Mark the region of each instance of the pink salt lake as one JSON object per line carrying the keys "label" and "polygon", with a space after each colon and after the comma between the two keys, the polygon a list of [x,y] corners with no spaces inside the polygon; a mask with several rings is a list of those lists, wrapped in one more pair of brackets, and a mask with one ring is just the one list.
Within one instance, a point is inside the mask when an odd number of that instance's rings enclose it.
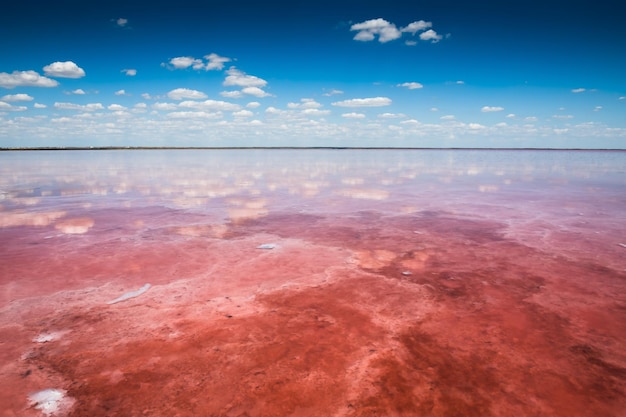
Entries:
{"label": "pink salt lake", "polygon": [[626,152],[548,151],[334,150],[124,150],[102,151],[0,152],[0,387],[0,416],[624,416],[626,405]]}

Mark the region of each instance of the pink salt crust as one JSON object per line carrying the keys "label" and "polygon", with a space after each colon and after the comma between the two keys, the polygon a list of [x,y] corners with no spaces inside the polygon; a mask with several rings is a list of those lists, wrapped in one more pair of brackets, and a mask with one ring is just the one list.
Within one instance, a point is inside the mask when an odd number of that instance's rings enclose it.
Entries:
{"label": "pink salt crust", "polygon": [[[456,192],[435,193],[418,202],[402,187],[376,185],[383,193],[346,181],[332,185],[338,192],[304,198],[316,184],[302,188],[302,193],[238,192],[239,201],[222,202],[242,210],[229,218],[160,204],[152,194],[139,204],[61,206],[62,214],[39,226],[29,220],[0,227],[0,386],[0,416],[40,416],[42,408],[28,402],[29,394],[46,389],[64,390],[72,406],[57,415],[75,416],[623,416],[626,409],[626,249],[618,245],[626,239],[624,194],[595,190],[591,196],[574,186],[530,198],[526,186],[500,193],[472,186]],[[112,305],[106,303],[149,282],[152,286],[139,296]]]}

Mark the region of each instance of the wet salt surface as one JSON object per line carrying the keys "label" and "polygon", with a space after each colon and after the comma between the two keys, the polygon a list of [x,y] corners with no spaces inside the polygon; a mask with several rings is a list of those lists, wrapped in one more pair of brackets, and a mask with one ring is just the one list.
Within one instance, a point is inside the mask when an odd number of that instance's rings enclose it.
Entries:
{"label": "wet salt surface", "polygon": [[218,416],[454,416],[621,416],[626,408],[626,168],[626,152],[507,151],[188,151],[0,152],[0,348],[1,416],[213,415]]}

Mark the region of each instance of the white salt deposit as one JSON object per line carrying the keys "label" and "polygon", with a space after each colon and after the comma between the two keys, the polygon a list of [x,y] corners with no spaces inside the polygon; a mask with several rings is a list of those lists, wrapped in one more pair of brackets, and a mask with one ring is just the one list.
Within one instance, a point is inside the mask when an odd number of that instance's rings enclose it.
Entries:
{"label": "white salt deposit", "polygon": [[33,406],[47,416],[57,416],[66,411],[73,405],[74,401],[71,397],[66,397],[66,391],[61,389],[56,389],[51,388],[38,391],[30,394],[28,398]]}
{"label": "white salt deposit", "polygon": [[151,284],[147,283],[145,285],[138,290],[129,292],[124,294],[121,296],[111,301],[107,302],[107,304],[113,304],[124,301],[128,299],[136,297],[141,295],[147,291],[151,286]]}
{"label": "white salt deposit", "polygon": [[267,244],[262,244],[256,247],[259,249],[273,249],[277,246],[275,244],[269,243]]}
{"label": "white salt deposit", "polygon": [[67,331],[45,332],[40,334],[33,339],[33,342],[38,343],[43,343],[50,342],[61,339],[61,337],[65,335],[69,331],[65,330]]}

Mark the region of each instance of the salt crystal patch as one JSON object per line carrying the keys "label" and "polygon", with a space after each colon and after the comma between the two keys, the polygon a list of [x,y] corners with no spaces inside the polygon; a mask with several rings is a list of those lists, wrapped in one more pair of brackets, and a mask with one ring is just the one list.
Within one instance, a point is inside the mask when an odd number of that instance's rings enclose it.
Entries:
{"label": "salt crystal patch", "polygon": [[256,247],[259,249],[273,249],[277,246],[276,245],[271,243],[266,243],[268,244],[262,244]]}
{"label": "salt crystal patch", "polygon": [[28,398],[33,406],[47,416],[60,415],[59,413],[63,413],[69,410],[69,408],[73,405],[74,401],[71,397],[66,397],[66,391],[61,389],[56,389],[50,388],[39,391],[30,394]]}

